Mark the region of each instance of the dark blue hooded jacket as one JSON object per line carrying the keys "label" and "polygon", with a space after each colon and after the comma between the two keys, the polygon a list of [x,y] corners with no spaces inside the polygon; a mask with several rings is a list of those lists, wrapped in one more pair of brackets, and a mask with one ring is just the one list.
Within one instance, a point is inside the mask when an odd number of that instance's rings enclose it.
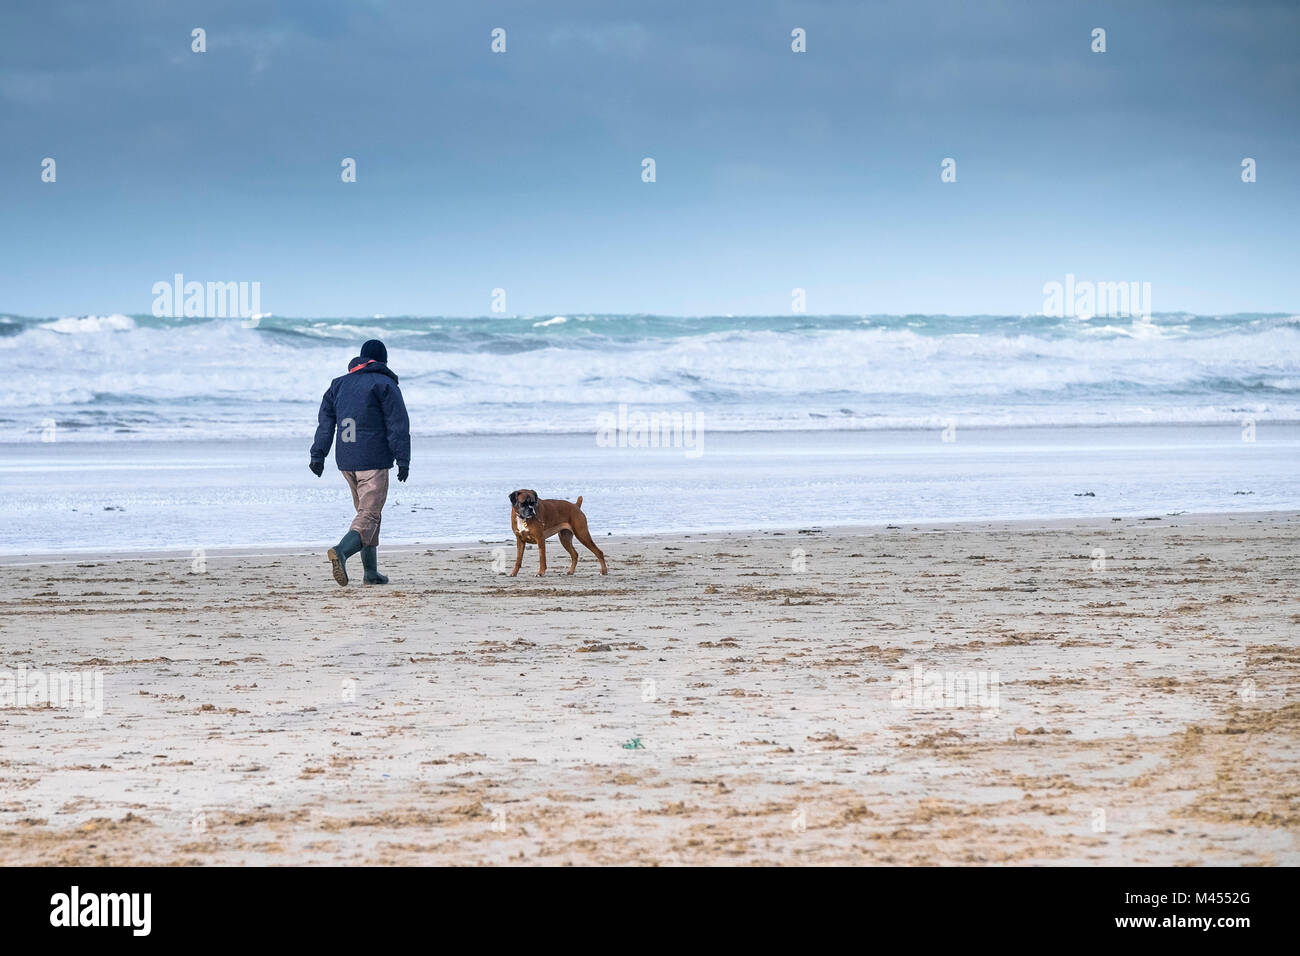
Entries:
{"label": "dark blue hooded jacket", "polygon": [[341,471],[390,469],[396,460],[398,465],[409,465],[410,455],[409,419],[396,375],[383,362],[357,357],[348,362],[349,373],[333,380],[323,397],[318,416],[318,425],[311,451],[312,462],[324,461],[337,435],[336,464]]}

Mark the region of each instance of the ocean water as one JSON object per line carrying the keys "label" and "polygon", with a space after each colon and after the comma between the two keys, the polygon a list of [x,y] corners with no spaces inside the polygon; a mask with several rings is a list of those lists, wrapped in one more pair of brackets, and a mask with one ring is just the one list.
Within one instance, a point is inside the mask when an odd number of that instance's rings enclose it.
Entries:
{"label": "ocean water", "polygon": [[38,440],[51,419],[61,440],[299,437],[310,424],[323,389],[370,336],[385,340],[420,436],[591,431],[598,416],[623,402],[661,411],[703,411],[712,429],[754,431],[939,427],[952,418],[962,427],[1232,422],[1249,415],[1274,421],[1300,421],[1300,317],[1284,315],[1154,316],[1150,323],[1006,316],[811,316],[686,318],[592,315],[493,318],[261,319],[257,328],[244,328],[238,319],[181,319],[114,315],[41,319],[0,316],[0,344],[11,358],[0,382],[0,441]]}
{"label": "ocean water", "polygon": [[[111,315],[38,319],[0,316],[0,339],[11,360],[0,382],[0,486],[8,511],[0,532],[0,553],[311,544],[336,540],[349,520],[346,488],[331,464],[320,480],[305,468],[320,394],[367,337],[384,338],[413,418],[413,481],[394,486],[384,532],[387,543],[504,539],[509,533],[506,494],[521,485],[558,498],[582,495],[597,534],[759,529],[985,518],[1146,515],[1300,507],[1300,317],[1155,315],[1150,323],[1029,317],[878,316],[705,318],[581,315],[496,318],[262,319],[256,329],[231,321]],[[681,413],[701,429],[696,447],[638,448],[600,436],[624,405],[624,415]]]}

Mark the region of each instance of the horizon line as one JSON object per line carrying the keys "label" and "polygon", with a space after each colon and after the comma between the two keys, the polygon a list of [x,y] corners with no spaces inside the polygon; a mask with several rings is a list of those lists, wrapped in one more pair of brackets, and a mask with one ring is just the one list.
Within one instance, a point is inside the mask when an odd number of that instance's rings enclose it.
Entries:
{"label": "horizon line", "polygon": [[[1044,313],[982,312],[960,313],[934,312],[886,312],[728,313],[724,312],[678,313],[635,311],[629,312],[612,312],[581,310],[549,310],[533,313],[489,314],[402,313],[346,314],[300,314],[265,312],[252,316],[157,316],[150,312],[110,311],[30,315],[0,310],[0,317],[37,320],[121,316],[129,318],[155,318],[205,321],[258,319],[360,319],[372,321],[394,319],[501,320],[583,317],[695,319],[745,319],[797,317],[810,318],[995,318],[1044,318],[1075,319],[1084,323],[1100,319],[1127,320],[1142,317],[1137,315],[1094,315],[1087,319],[1073,315],[1051,316]],[[1150,311],[1149,316],[1187,316],[1201,318],[1226,318],[1242,316],[1300,316],[1300,309],[1197,312],[1184,309]]]}

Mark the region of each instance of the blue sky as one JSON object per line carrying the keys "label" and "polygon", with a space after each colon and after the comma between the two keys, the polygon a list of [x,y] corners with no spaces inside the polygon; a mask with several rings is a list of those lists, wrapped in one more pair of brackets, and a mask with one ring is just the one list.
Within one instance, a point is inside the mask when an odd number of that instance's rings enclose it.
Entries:
{"label": "blue sky", "polygon": [[[1042,283],[1065,278],[1150,282],[1155,311],[1300,311],[1294,275],[1300,259],[1300,6],[1293,3],[791,2],[365,2],[56,2],[0,10],[0,310],[28,316],[150,311],[153,284],[178,272],[195,281],[260,281],[263,309],[282,315],[487,315],[494,287],[506,288],[509,313],[619,312],[771,314],[789,312],[792,287],[804,287],[810,313],[1026,313],[1042,308]],[[340,182],[342,158],[357,159],[358,183]],[[492,28],[507,29],[507,53],[490,52]],[[190,52],[192,28],[207,30],[207,53]],[[1090,51],[1092,28],[1107,29],[1107,53]],[[40,182],[42,158],[57,160],[57,183]],[[944,157],[957,160],[957,183],[939,182]],[[1259,181],[1242,184],[1240,162],[1255,158]],[[790,51],[792,28],[807,30],[807,53]],[[641,160],[656,159],[657,183],[641,182]]]}

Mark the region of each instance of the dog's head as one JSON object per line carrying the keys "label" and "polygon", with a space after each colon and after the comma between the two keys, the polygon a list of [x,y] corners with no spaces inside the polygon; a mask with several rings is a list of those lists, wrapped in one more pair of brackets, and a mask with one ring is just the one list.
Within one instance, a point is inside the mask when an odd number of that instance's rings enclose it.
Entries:
{"label": "dog's head", "polygon": [[512,507],[519,517],[525,520],[530,520],[536,516],[538,503],[538,495],[534,490],[526,489],[521,489],[511,493],[509,497]]}

